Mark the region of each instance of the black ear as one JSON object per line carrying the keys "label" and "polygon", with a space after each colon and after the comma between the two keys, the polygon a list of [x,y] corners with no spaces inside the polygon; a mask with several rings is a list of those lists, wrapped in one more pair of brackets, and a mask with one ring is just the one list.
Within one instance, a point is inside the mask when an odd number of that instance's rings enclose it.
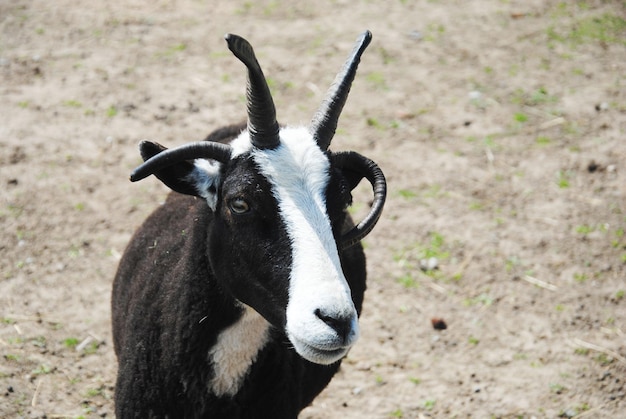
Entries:
{"label": "black ear", "polygon": [[[179,193],[195,196],[201,196],[196,188],[193,175],[196,168],[193,164],[188,161],[181,161],[155,172],[154,175],[162,182],[171,189]],[[147,141],[142,141],[139,146],[141,155],[144,161],[168,149],[158,143]]]}
{"label": "black ear", "polygon": [[345,167],[340,169],[343,175],[347,185],[351,192],[361,181],[365,176],[361,173]]}

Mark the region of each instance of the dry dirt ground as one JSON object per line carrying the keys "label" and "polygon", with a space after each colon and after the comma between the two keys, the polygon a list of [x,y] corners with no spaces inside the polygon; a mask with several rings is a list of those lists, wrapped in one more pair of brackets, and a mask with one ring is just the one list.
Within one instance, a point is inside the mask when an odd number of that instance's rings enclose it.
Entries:
{"label": "dry dirt ground", "polygon": [[[305,418],[544,418],[567,417],[618,418],[626,409],[626,5],[621,1],[422,0],[358,1],[227,1],[181,0],[173,1],[1,0],[0,15],[0,418],[112,417],[116,364],[110,333],[110,289],[117,263],[134,229],[163,201],[168,191],[153,178],[131,185],[127,174],[140,161],[136,145],[144,137],[172,146],[203,138],[211,129],[244,119],[245,69],[228,51],[222,37],[227,31],[243,35],[253,43],[273,90],[281,123],[307,123],[359,33],[369,27],[375,37],[363,60],[332,147],[359,151],[377,161],[387,173],[390,191],[383,219],[365,242],[368,255],[369,283],[362,320],[362,337],[327,390],[300,417]],[[370,197],[366,188],[356,190],[355,214],[362,214]],[[448,329],[433,329],[432,318],[442,318]]]}

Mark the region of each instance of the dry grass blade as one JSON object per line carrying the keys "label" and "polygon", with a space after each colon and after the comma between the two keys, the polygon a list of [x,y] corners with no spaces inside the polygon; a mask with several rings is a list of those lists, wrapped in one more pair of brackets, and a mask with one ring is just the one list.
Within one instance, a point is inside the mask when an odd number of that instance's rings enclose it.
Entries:
{"label": "dry grass blade", "polygon": [[525,275],[525,276],[521,278],[532,284],[540,287],[546,289],[553,291],[556,291],[558,287],[557,286],[533,277],[528,275]]}
{"label": "dry grass blade", "polygon": [[622,356],[618,353],[607,348],[588,342],[582,340],[578,338],[572,339],[572,343],[577,346],[603,353],[614,358],[625,366],[626,366],[626,358]]}

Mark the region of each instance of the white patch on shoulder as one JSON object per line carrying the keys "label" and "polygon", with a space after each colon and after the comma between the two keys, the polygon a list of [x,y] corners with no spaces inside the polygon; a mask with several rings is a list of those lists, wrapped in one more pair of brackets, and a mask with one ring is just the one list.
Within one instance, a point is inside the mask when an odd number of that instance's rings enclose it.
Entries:
{"label": "white patch on shoulder", "polygon": [[239,390],[251,366],[255,362],[258,355],[269,339],[270,324],[257,312],[249,306],[244,305],[244,313],[238,321],[220,333],[215,344],[209,352],[208,359],[214,370],[214,378],[210,381],[209,391],[217,396],[234,396]]}

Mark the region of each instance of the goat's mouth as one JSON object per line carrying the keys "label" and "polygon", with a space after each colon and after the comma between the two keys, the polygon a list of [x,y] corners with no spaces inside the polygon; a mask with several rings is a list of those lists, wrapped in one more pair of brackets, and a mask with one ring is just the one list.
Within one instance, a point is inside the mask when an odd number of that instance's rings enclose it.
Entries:
{"label": "goat's mouth", "polygon": [[325,344],[323,345],[313,344],[294,337],[295,336],[290,336],[290,340],[297,353],[305,359],[316,364],[328,365],[336,362],[343,358],[348,352],[352,345],[342,346]]}

